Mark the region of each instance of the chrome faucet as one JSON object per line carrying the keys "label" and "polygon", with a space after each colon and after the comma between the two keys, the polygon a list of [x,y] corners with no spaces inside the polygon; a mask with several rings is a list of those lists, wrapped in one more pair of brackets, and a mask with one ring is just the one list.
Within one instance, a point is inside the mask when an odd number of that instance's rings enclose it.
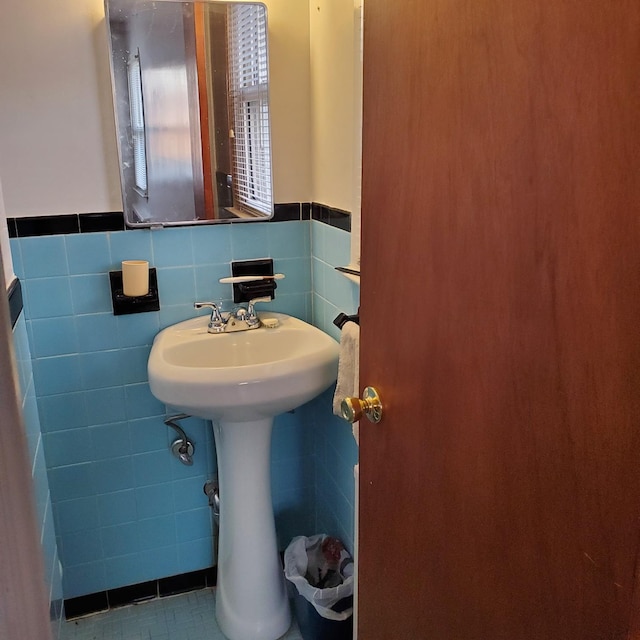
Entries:
{"label": "chrome faucet", "polygon": [[226,321],[225,330],[227,332],[242,331],[255,329],[261,326],[261,322],[255,310],[254,305],[258,302],[270,302],[271,298],[267,296],[253,299],[248,302],[247,308],[241,307],[236,308],[228,317]]}
{"label": "chrome faucet", "polygon": [[[206,308],[211,308],[211,314],[208,326],[208,333],[217,333],[243,331],[258,328],[262,324],[255,309],[255,304],[259,302],[268,302],[272,301],[272,296],[262,296],[249,300],[247,307],[237,307],[233,312],[222,312],[218,304],[211,302],[195,302],[193,307],[197,309]],[[284,279],[284,274],[277,273],[272,275],[249,275],[221,278],[219,282],[225,284],[235,284],[260,280],[270,281]]]}
{"label": "chrome faucet", "polygon": [[211,308],[211,314],[207,329],[209,333],[235,332],[255,329],[261,326],[261,322],[255,310],[255,304],[259,302],[270,302],[271,298],[267,296],[253,299],[249,301],[247,308],[241,307],[236,308],[232,313],[221,312],[217,304],[213,302],[195,302],[193,307],[197,309],[206,308]]}
{"label": "chrome faucet", "polygon": [[211,308],[211,314],[208,326],[208,333],[219,333],[224,332],[227,321],[222,315],[217,304],[213,302],[194,302],[194,309]]}

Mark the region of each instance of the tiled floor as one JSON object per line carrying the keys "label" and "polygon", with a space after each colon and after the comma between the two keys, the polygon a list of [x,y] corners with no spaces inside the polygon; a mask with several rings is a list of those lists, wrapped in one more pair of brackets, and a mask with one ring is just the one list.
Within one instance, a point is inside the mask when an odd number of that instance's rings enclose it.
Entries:
{"label": "tiled floor", "polygon": [[[175,596],[157,599],[134,605],[111,610],[84,618],[63,623],[60,640],[226,640],[216,624],[214,592],[211,588]],[[282,640],[303,640],[295,621]]]}

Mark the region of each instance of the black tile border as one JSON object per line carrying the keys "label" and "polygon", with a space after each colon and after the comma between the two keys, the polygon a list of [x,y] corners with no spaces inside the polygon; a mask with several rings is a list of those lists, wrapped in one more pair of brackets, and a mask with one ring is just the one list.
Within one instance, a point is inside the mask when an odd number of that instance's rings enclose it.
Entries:
{"label": "black tile border", "polygon": [[351,216],[350,212],[314,202],[312,203],[296,203],[276,204],[274,208],[274,216],[268,221],[272,222],[302,220],[314,220],[350,232],[351,230]]}
{"label": "black tile border", "polygon": [[124,217],[122,212],[106,212],[102,213],[93,213],[71,214],[17,218],[8,218],[9,237],[18,238],[53,235],[64,235],[82,233],[113,231],[125,230]]}
{"label": "black tile border", "polygon": [[11,283],[7,291],[12,330],[14,328],[17,321],[23,308],[23,300],[21,284],[17,276]]}
{"label": "black tile border", "polygon": [[315,202],[311,204],[311,219],[318,221],[349,232],[351,231],[351,214],[346,211],[329,207]]}
{"label": "black tile border", "polygon": [[70,620],[95,613],[152,599],[174,595],[216,586],[217,580],[217,566],[212,568],[200,570],[156,580],[135,584],[69,599],[64,601],[65,620]]}
{"label": "black tile border", "polygon": [[79,214],[79,225],[81,233],[95,232],[118,231],[125,230],[124,216],[122,212],[108,212],[104,213],[97,213]]}
{"label": "black tile border", "polygon": [[283,204],[274,204],[274,215],[268,220],[271,222],[294,221],[301,220],[301,203],[283,203]]}
{"label": "black tile border", "polygon": [[17,237],[26,237],[65,234],[72,234],[80,232],[79,222],[77,213],[69,215],[39,216],[35,217],[15,218]]}
{"label": "black tile border", "polygon": [[[21,238],[39,236],[115,231],[135,231],[140,228],[144,229],[148,227],[129,228],[125,225],[123,212],[105,212],[99,213],[64,214],[62,215],[8,218],[7,221],[10,238]],[[275,222],[309,220],[315,220],[346,231],[351,231],[351,214],[346,211],[334,208],[319,203],[300,202],[296,203],[283,203],[274,205],[274,215],[267,222]],[[187,225],[171,225],[169,228]]]}

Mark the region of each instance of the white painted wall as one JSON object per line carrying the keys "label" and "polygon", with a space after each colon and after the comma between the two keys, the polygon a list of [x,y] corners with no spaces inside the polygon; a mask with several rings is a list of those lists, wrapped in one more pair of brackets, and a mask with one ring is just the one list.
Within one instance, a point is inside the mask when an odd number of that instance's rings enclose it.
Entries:
{"label": "white painted wall", "polygon": [[310,22],[310,63],[311,73],[312,201],[351,212],[351,267],[360,269],[361,186],[362,70],[362,14],[363,0],[309,0]]}
{"label": "white painted wall", "polygon": [[274,196],[275,202],[307,202],[311,200],[311,111],[309,49],[309,4],[302,0],[264,0],[268,10],[270,58],[270,76],[271,90],[270,94],[272,137]]}
{"label": "white painted wall", "polygon": [[354,7],[353,0],[309,0],[310,22],[310,46],[313,162],[312,167],[312,200],[333,207],[349,211],[353,211],[353,193],[354,95]]}
{"label": "white painted wall", "polygon": [[36,215],[121,210],[120,194],[106,41],[101,0],[58,0],[54,3],[43,0],[3,0],[0,29],[0,86],[3,90],[0,105],[0,174],[3,178],[6,211],[8,216]]}
{"label": "white painted wall", "polygon": [[[13,217],[122,210],[108,59],[107,39],[102,0],[3,0],[0,28],[0,85],[2,92],[0,103],[0,173],[3,177],[6,214]],[[266,0],[270,32],[274,174],[274,194],[276,202],[308,201],[311,193],[309,65],[309,5],[299,0]]]}

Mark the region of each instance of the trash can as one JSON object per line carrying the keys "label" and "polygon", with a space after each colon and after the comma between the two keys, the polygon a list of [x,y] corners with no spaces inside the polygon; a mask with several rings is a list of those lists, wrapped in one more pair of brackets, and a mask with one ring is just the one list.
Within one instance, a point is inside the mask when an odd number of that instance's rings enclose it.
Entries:
{"label": "trash can", "polygon": [[293,608],[303,640],[351,640],[353,636],[353,591],[354,587],[353,560],[340,540],[324,534],[319,534],[311,537],[299,536],[293,539],[284,552],[285,577],[295,586],[295,594],[293,600]]}

